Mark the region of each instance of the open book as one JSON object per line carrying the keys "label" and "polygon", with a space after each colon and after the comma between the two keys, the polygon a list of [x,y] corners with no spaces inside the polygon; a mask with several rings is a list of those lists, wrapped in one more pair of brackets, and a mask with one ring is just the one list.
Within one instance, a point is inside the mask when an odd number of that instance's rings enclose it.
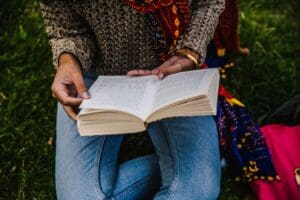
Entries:
{"label": "open book", "polygon": [[212,115],[216,115],[216,109],[219,81],[219,73],[217,69],[205,69],[203,70],[197,70],[182,72],[167,76],[162,80],[158,80],[157,76],[152,75],[139,77],[115,76],[99,76],[90,89],[91,98],[83,101],[81,105],[77,123],[79,131],[81,135],[105,135],[131,133],[140,132],[146,130],[148,123],[165,118],[183,116]]}

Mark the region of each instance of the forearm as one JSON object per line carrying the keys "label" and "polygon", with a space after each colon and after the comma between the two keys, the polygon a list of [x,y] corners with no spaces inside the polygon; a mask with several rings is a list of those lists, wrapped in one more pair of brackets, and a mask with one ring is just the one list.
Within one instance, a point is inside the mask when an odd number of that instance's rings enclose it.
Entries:
{"label": "forearm", "polygon": [[194,0],[191,5],[191,21],[187,30],[181,37],[177,44],[176,49],[177,50],[184,48],[190,49],[198,53],[200,62],[204,62],[207,47],[214,35],[214,33],[219,21],[219,16],[222,12],[224,10],[225,4],[224,0],[210,0],[212,1],[204,0]]}
{"label": "forearm", "polygon": [[83,69],[87,69],[91,66],[95,50],[95,46],[91,31],[86,25],[84,21],[78,14],[74,7],[73,2],[52,0],[46,3],[42,0],[40,4],[42,16],[43,16],[46,29],[46,31],[50,39],[50,44],[52,49],[53,57],[53,63],[56,68],[59,64],[59,60],[62,54],[68,53],[73,55],[77,60],[80,64]]}
{"label": "forearm", "polygon": [[67,53],[63,53],[59,56],[58,61],[58,66],[62,65],[66,63],[68,63],[78,65],[80,66],[80,62],[78,60],[73,54]]}

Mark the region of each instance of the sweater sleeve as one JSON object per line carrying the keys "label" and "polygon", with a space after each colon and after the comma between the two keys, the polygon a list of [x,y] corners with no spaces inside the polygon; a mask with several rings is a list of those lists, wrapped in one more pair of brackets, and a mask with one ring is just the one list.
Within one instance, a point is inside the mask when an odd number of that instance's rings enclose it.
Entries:
{"label": "sweater sleeve", "polygon": [[193,0],[190,6],[191,10],[191,20],[189,26],[184,34],[180,38],[177,43],[175,50],[178,50],[182,48],[188,48],[200,54],[200,62],[203,63],[206,55],[207,46],[212,39],[214,35],[214,33],[219,21],[219,17],[225,7],[225,0]]}
{"label": "sweater sleeve", "polygon": [[94,55],[95,51],[95,46],[91,32],[85,22],[76,11],[71,1],[66,1],[54,0],[50,1],[42,0],[40,3],[41,12],[44,19],[44,23],[46,28],[47,33],[50,38],[50,44],[52,49],[53,57],[53,63],[55,67],[58,67],[58,62],[59,56],[63,53],[68,53],[72,54],[77,58],[81,65],[82,69],[88,69],[92,64],[92,59]]}

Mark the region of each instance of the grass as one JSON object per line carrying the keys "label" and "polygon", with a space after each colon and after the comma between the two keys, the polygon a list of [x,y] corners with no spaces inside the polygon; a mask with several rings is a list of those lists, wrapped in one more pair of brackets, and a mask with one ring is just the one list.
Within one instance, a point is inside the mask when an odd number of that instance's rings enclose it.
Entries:
{"label": "grass", "polygon": [[[0,112],[0,200],[21,199],[55,199],[54,179],[55,127],[55,115],[56,105],[51,97],[50,86],[55,72],[51,64],[51,55],[38,7],[38,2],[34,0],[13,0],[0,2]],[[225,83],[236,96],[247,105],[257,119],[273,109],[299,92],[300,35],[299,26],[299,4],[297,0],[280,1],[276,0],[262,0],[250,1],[240,0],[240,32],[242,46],[250,47],[251,53],[248,57],[235,57],[235,65]],[[231,200],[243,198],[247,187],[235,184],[224,170],[221,199]]]}

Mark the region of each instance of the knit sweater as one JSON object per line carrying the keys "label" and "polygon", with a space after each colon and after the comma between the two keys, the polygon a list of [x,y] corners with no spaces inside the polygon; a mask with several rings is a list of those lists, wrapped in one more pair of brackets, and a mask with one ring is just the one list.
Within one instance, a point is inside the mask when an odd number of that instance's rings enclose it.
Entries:
{"label": "knit sweater", "polygon": [[[64,52],[73,54],[79,61],[83,69],[87,70],[91,67],[95,68],[98,74],[107,75],[117,75],[126,74],[129,70],[136,69],[152,69],[158,66],[161,62],[157,52],[158,46],[155,36],[155,31],[153,27],[149,25],[149,18],[144,14],[138,12],[131,8],[122,0],[84,0],[80,1],[72,0],[67,1],[59,0],[45,0],[40,3],[41,10],[46,28],[46,31],[49,36],[53,54],[53,63],[57,68],[59,56]],[[224,8],[224,0],[193,0],[190,6],[191,12],[191,21],[185,33],[181,36],[176,45],[175,49],[185,48],[189,48],[199,53],[201,61],[204,61],[207,45],[213,37],[215,29],[218,23],[219,16]]]}

